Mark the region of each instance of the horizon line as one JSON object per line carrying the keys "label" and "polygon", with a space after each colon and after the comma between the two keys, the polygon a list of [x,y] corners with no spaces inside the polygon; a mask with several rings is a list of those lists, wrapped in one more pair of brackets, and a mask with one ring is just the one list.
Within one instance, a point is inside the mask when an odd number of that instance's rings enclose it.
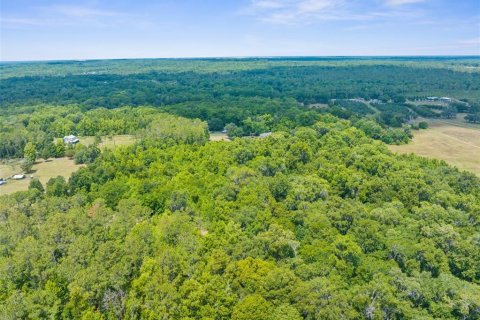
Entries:
{"label": "horizon line", "polygon": [[433,55],[403,55],[398,55],[289,55],[243,56],[195,56],[189,57],[185,56],[171,57],[145,57],[123,58],[97,58],[75,59],[50,59],[28,60],[0,60],[0,64],[7,63],[30,63],[53,62],[80,62],[103,61],[115,60],[119,61],[126,60],[196,60],[217,59],[221,60],[234,59],[242,60],[243,59],[275,59],[290,58],[288,59],[297,58],[436,58],[434,57],[443,58],[480,58],[480,54],[441,55],[443,54]]}

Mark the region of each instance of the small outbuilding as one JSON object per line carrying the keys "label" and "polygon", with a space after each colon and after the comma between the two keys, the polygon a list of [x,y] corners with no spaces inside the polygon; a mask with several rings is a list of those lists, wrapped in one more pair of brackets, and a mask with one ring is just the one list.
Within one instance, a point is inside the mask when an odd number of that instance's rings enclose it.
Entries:
{"label": "small outbuilding", "polygon": [[70,136],[65,136],[63,139],[64,143],[67,144],[75,144],[79,142],[80,140],[74,135],[68,135]]}

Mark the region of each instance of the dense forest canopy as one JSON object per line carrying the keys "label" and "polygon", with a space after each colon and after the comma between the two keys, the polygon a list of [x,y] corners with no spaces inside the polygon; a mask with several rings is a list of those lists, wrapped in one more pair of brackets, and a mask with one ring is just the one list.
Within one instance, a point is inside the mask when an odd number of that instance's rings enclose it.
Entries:
{"label": "dense forest canopy", "polygon": [[46,194],[33,187],[29,191],[3,197],[0,203],[1,224],[0,295],[2,318],[175,319],[328,319],[351,318],[380,319],[477,319],[480,311],[480,257],[479,244],[480,180],[471,174],[461,173],[442,162],[422,159],[414,156],[393,156],[382,143],[372,141],[347,121],[325,115],[312,127],[295,129],[292,133],[278,132],[265,139],[235,139],[232,143],[206,142],[206,123],[189,124],[166,115],[164,120],[154,125],[148,138],[133,146],[104,152],[96,162],[78,171],[67,181],[59,178],[46,185]]}
{"label": "dense forest canopy", "polygon": [[358,65],[342,65],[338,66],[316,66],[278,67],[220,72],[201,73],[192,71],[175,73],[158,71],[127,75],[109,74],[96,74],[49,76],[35,76],[8,78],[1,81],[1,108],[14,104],[25,104],[48,103],[58,104],[81,103],[90,108],[97,107],[111,108],[126,105],[169,105],[189,101],[205,101],[222,97],[238,97],[293,98],[305,103],[326,102],[330,99],[340,98],[393,99],[400,99],[433,96],[451,96],[461,99],[480,100],[480,73],[476,72],[467,73],[447,69],[408,67],[392,65],[376,65],[372,66]]}
{"label": "dense forest canopy", "polygon": [[[384,143],[408,143],[415,117],[447,118],[460,112],[475,116],[480,110],[479,58],[431,58],[324,58],[151,60],[1,64],[0,97],[0,158],[46,159],[70,154],[77,162],[87,164],[67,179],[59,175],[44,185],[32,178],[29,190],[0,197],[0,319],[480,319],[480,179],[471,173],[461,172],[442,161],[392,154]],[[61,137],[66,135],[97,136],[128,134],[137,136],[134,144],[100,152],[96,145],[66,150]],[[225,129],[232,142],[209,142],[209,132]],[[449,97],[441,105],[422,102],[430,97]]]}
{"label": "dense forest canopy", "polygon": [[[465,121],[476,122],[480,116],[480,73],[477,69],[480,59],[473,57],[438,57],[434,58],[315,58],[191,59],[127,60],[68,62],[5,63],[0,65],[4,75],[0,83],[0,158],[23,156],[23,149],[27,142],[33,139],[37,149],[43,149],[53,138],[68,134],[86,135],[132,133],[145,127],[145,123],[121,127],[121,120],[115,124],[97,121],[101,129],[86,129],[85,124],[93,113],[89,111],[93,109],[147,106],[188,118],[197,118],[208,122],[210,131],[220,131],[228,127],[230,136],[256,135],[270,130],[284,130],[313,124],[321,113],[329,112],[341,118],[349,119],[371,137],[389,143],[406,143],[411,137],[409,122],[418,116],[435,117],[440,114],[426,107],[404,104],[407,100],[424,99],[430,96],[445,96],[464,101],[443,114],[448,117],[455,116],[457,111],[469,113]],[[43,115],[44,125],[34,128],[28,123],[32,113]],[[64,106],[59,110],[72,110],[68,117],[57,119],[56,106]],[[101,111],[100,120],[107,116],[117,119],[119,114]],[[315,108],[318,103],[329,104],[327,108]],[[377,106],[368,105],[365,101],[378,101]],[[356,123],[362,117],[373,121]]]}
{"label": "dense forest canopy", "polygon": [[223,72],[243,70],[263,69],[281,66],[310,66],[381,65],[411,66],[421,68],[445,68],[467,72],[474,72],[480,65],[478,56],[436,56],[428,57],[424,56],[386,57],[268,57],[226,58],[168,59],[133,59],[58,61],[36,62],[0,62],[0,79],[15,77],[32,76],[50,76],[55,75],[59,76],[81,74],[133,74],[153,71],[172,72],[185,72],[190,71],[206,73],[211,72]]}

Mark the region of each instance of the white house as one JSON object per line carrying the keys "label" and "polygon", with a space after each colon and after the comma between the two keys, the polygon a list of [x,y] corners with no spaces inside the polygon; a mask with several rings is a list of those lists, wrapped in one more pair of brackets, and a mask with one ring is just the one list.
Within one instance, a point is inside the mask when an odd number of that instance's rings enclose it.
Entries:
{"label": "white house", "polygon": [[65,136],[63,139],[64,143],[69,144],[75,144],[79,142],[80,141],[77,137],[73,135],[68,135],[70,136]]}

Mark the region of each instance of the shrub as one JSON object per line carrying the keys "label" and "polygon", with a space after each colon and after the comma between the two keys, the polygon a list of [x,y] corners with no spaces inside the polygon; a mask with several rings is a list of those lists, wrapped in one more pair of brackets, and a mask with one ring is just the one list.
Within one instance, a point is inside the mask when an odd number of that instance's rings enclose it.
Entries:
{"label": "shrub", "polygon": [[428,127],[428,123],[424,121],[423,121],[419,123],[418,126],[420,129],[427,129]]}

